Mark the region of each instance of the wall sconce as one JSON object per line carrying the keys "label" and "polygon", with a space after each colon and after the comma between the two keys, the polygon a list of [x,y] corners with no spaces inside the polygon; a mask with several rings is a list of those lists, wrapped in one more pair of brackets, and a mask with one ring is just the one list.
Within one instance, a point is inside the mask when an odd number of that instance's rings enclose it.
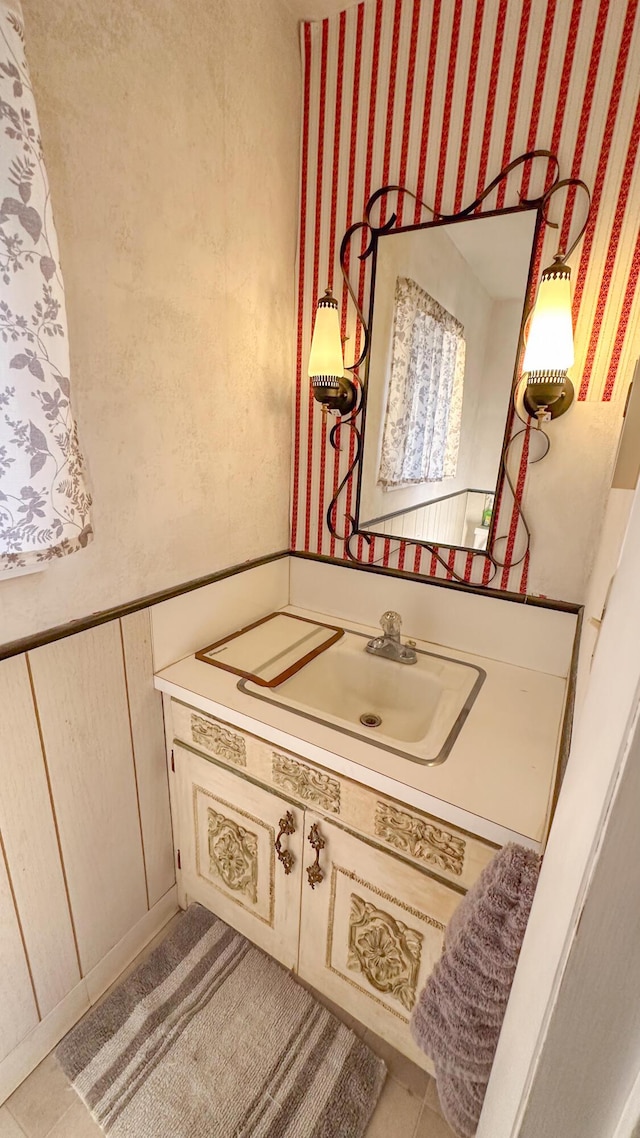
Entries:
{"label": "wall sconce", "polygon": [[523,363],[524,376],[516,396],[516,406],[521,419],[528,415],[537,418],[539,422],[556,418],[569,409],[574,397],[574,387],[567,375],[567,370],[574,363],[574,350],[571,308],[570,268],[566,263],[564,254],[560,252],[554,256],[554,263],[543,270],[532,314]]}
{"label": "wall sconce", "polygon": [[324,413],[328,409],[335,410],[341,415],[346,415],[354,409],[357,399],[357,388],[354,382],[344,374],[344,360],[337,301],[333,295],[331,290],[328,286],[324,295],[318,300],[310,352],[308,372],[315,399],[322,404]]}
{"label": "wall sconce", "polygon": [[[574,364],[574,352],[569,259],[586,231],[590,216],[591,196],[588,186],[579,178],[569,177],[560,180],[551,185],[542,198],[543,207],[558,190],[573,188],[582,190],[586,196],[587,208],[582,226],[567,251],[556,253],[553,264],[543,270],[531,318],[522,367],[524,374],[516,389],[514,401],[516,412],[523,422],[528,423],[529,417],[536,417],[538,428],[545,421],[554,419],[565,413],[573,403],[575,391],[566,371]],[[545,223],[557,229],[559,224],[548,221],[545,208],[543,215]]]}

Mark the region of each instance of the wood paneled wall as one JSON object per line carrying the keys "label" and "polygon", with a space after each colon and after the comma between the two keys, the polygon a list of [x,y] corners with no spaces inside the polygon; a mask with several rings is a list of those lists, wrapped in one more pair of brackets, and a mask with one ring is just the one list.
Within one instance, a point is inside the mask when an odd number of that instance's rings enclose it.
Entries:
{"label": "wood paneled wall", "polygon": [[161,699],[154,689],[149,609],[143,610],[0,662],[0,1094],[1,1102],[177,908]]}

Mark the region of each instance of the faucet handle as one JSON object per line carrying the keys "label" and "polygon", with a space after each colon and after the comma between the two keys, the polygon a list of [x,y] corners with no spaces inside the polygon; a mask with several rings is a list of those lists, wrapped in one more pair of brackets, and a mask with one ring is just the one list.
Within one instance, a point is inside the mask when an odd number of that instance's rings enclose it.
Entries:
{"label": "faucet handle", "polygon": [[400,636],[400,630],[402,622],[400,614],[392,610],[388,610],[380,617],[380,622],[384,635],[391,638]]}

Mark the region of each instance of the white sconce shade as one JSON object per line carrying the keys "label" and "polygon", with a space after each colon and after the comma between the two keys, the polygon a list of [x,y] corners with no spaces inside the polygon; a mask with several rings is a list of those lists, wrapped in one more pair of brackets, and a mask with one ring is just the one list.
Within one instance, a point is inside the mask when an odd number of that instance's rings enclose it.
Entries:
{"label": "white sconce shade", "polygon": [[554,419],[565,413],[572,404],[575,392],[566,370],[574,364],[574,350],[571,305],[570,268],[564,261],[564,254],[557,253],[553,264],[543,271],[530,323],[522,367],[524,374],[514,395],[517,415],[525,422],[534,416],[539,424]]}
{"label": "white sconce shade", "polygon": [[544,378],[564,376],[574,362],[574,346],[571,307],[570,268],[563,262],[562,254],[557,254],[553,265],[543,271],[531,320],[523,363],[523,371],[529,373],[529,383],[544,382]]}
{"label": "white sconce shade", "polygon": [[319,299],[315,319],[309,359],[308,373],[310,378],[322,376],[329,377],[344,377],[344,361],[337,301],[333,296],[331,289],[327,288],[324,296]]}

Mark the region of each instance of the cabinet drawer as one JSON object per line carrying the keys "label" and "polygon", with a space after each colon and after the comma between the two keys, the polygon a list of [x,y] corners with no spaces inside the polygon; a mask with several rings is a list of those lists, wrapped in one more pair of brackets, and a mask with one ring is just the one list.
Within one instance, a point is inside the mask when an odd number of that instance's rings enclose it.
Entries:
{"label": "cabinet drawer", "polygon": [[292,754],[266,741],[174,700],[172,704],[173,731],[177,738],[237,770],[244,771],[263,784],[296,800],[302,805],[338,818],[347,825],[463,889],[469,889],[498,847],[437,818],[394,800],[346,777],[325,770],[308,760]]}
{"label": "cabinet drawer", "polygon": [[366,789],[362,796],[355,793],[351,802],[350,823],[353,827],[375,838],[390,850],[394,850],[431,872],[450,881],[465,890],[473,884],[486,864],[490,861],[499,847],[486,842],[453,826],[445,821]]}
{"label": "cabinet drawer", "polygon": [[[307,874],[303,877],[299,969],[300,975],[421,1066],[431,1071],[430,1063],[413,1042],[409,1029],[410,1014],[417,998],[442,951],[445,927],[461,898],[459,893],[388,853],[372,847],[320,815],[305,813],[305,832],[308,837],[314,824],[325,846],[317,852],[321,878],[311,889]],[[312,865],[315,852],[308,843],[304,866]]]}
{"label": "cabinet drawer", "polygon": [[341,801],[344,779],[257,737],[216,719],[204,712],[172,700],[172,725],[175,738],[224,763],[240,772],[244,772],[274,790],[327,813],[341,815]]}
{"label": "cabinet drawer", "polygon": [[204,712],[189,707],[175,700],[171,700],[173,732],[176,738],[200,750],[207,755],[213,756],[237,769],[245,769],[247,765],[247,737],[245,733],[218,720]]}
{"label": "cabinet drawer", "polygon": [[299,928],[299,900],[302,869],[303,813],[271,793],[203,759],[178,745],[174,749],[178,819],[176,842],[180,852],[181,887],[188,900],[198,901],[290,968],[296,966]]}

